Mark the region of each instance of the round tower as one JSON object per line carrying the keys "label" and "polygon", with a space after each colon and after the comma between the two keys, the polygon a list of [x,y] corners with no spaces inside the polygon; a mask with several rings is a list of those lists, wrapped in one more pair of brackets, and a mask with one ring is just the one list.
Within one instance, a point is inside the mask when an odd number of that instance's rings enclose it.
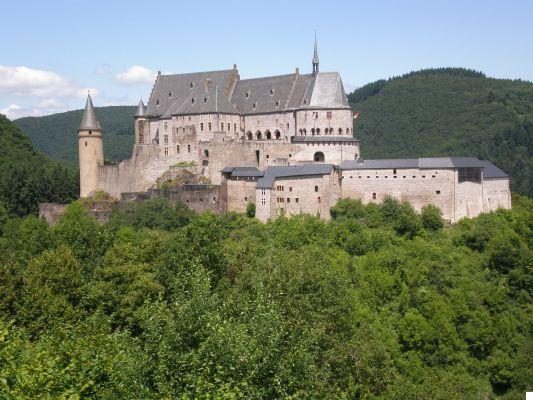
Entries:
{"label": "round tower", "polygon": [[79,153],[80,185],[80,197],[87,197],[93,193],[98,187],[98,173],[99,167],[104,165],[103,142],[103,131],[97,119],[90,94],[89,93],[87,100],[82,120],[78,131]]}
{"label": "round tower", "polygon": [[141,98],[135,116],[135,143],[140,145],[150,143],[148,135],[149,132],[147,120],[147,109]]}

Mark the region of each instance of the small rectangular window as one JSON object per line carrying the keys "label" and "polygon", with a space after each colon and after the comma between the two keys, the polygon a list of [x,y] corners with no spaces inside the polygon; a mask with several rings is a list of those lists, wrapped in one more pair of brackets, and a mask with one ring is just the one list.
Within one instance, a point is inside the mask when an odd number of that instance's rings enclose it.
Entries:
{"label": "small rectangular window", "polygon": [[247,202],[248,201],[248,197],[244,197],[244,201]]}
{"label": "small rectangular window", "polygon": [[177,153],[180,153],[180,145],[177,145],[176,150]]}
{"label": "small rectangular window", "polygon": [[187,145],[188,153],[191,153],[191,145]]}
{"label": "small rectangular window", "polygon": [[210,122],[208,122],[208,130],[211,131],[212,129],[212,123]]}
{"label": "small rectangular window", "polygon": [[168,147],[165,147],[164,151],[165,155],[168,155]]}
{"label": "small rectangular window", "polygon": [[377,196],[376,193],[373,193],[372,195],[372,199],[374,199],[375,200]]}
{"label": "small rectangular window", "polygon": [[261,200],[261,204],[264,205],[266,204],[266,200],[264,198]]}
{"label": "small rectangular window", "polygon": [[200,131],[203,131],[204,129],[204,124],[202,123],[200,123]]}
{"label": "small rectangular window", "polygon": [[287,201],[285,202],[290,203],[290,198],[287,198]]}
{"label": "small rectangular window", "polygon": [[224,131],[224,123],[221,123],[221,131]]}
{"label": "small rectangular window", "polygon": [[437,195],[441,194],[441,192],[442,191],[438,190],[436,192]]}
{"label": "small rectangular window", "polygon": [[299,198],[295,198],[295,202],[298,203],[299,203]]}
{"label": "small rectangular window", "polygon": [[289,192],[292,192],[292,187],[289,187]]}
{"label": "small rectangular window", "polygon": [[393,169],[393,174],[397,174],[397,170],[395,169]]}
{"label": "small rectangular window", "polygon": [[315,192],[318,192],[319,188],[318,186],[315,186],[315,190],[314,188]]}
{"label": "small rectangular window", "polygon": [[318,204],[322,203],[321,202],[321,197],[318,197],[317,200]]}
{"label": "small rectangular window", "polygon": [[234,132],[237,132],[237,123],[234,123]]}
{"label": "small rectangular window", "polygon": [[227,131],[230,132],[231,130],[231,124],[229,123],[227,123]]}

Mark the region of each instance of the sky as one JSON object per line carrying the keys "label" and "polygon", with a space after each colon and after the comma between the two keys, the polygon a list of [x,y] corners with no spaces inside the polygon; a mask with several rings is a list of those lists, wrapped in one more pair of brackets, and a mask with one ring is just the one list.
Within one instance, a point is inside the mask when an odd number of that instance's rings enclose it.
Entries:
{"label": "sky", "polygon": [[0,0],[1,23],[0,90],[0,112],[13,119],[25,116],[36,116],[82,108],[89,89],[96,106],[137,104],[140,98],[147,100],[157,71],[164,73],[182,73],[232,68],[237,63],[241,78],[247,78],[292,73],[298,66],[301,73],[310,72],[315,29],[317,33],[321,71],[339,71],[348,91],[373,81],[425,68],[454,66],[479,70],[492,77],[533,81],[533,0],[453,0],[279,1],[187,1],[57,0]]}

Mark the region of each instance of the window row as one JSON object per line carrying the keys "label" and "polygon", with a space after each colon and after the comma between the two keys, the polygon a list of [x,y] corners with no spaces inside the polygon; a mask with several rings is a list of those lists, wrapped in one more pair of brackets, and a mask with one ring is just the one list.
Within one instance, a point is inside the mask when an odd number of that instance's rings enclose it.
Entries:
{"label": "window row", "polygon": [[[334,135],[335,131],[334,128],[330,127],[326,127],[322,132],[320,128],[311,128],[309,132],[311,136],[320,135],[323,133],[325,135]],[[337,134],[339,135],[343,135],[344,133],[349,134],[350,134],[350,128],[346,128],[346,130],[341,129],[343,128],[338,128],[337,130]],[[302,136],[306,136],[308,132],[306,128],[300,128],[298,132]]]}
{"label": "window row", "polygon": [[266,130],[263,134],[260,130],[256,131],[255,135],[250,131],[247,132],[246,136],[248,140],[262,140],[264,139],[269,140],[273,138],[277,139],[281,139],[281,133],[279,130],[275,130],[274,134],[271,133],[270,130]]}

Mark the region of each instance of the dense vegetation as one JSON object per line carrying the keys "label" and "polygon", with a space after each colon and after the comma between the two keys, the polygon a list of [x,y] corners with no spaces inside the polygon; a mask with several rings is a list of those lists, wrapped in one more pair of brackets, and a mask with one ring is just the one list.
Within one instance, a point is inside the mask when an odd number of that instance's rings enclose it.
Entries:
{"label": "dense vegetation", "polygon": [[58,225],[52,228],[34,217],[5,222],[0,242],[0,388],[4,398],[183,399],[247,398],[252,399],[521,399],[533,380],[532,246],[532,200],[516,197],[513,210],[502,210],[444,228],[438,209],[429,206],[418,216],[410,206],[389,199],[382,205],[365,205],[353,200],[342,200],[333,209],[331,223],[306,215],[262,224],[244,215],[193,214],[183,205],[174,207],[160,197],[113,213],[109,223],[101,226],[85,215],[79,202],[73,203]]}
{"label": "dense vegetation", "polygon": [[22,216],[37,212],[39,202],[52,202],[65,203],[74,200],[79,193],[79,179],[77,170],[66,167],[59,162],[51,160],[36,150],[31,141],[21,130],[4,116],[0,114],[0,221],[3,215]]}
{"label": "dense vegetation", "polygon": [[386,80],[380,80],[357,89],[348,96],[354,110],[360,112],[360,119],[355,122],[355,135],[361,142],[361,153],[364,158],[386,158],[453,155],[458,156],[474,156],[491,161],[511,175],[511,190],[533,197],[533,83],[516,80],[507,80],[488,78],[480,72],[456,68],[443,68],[415,72]]}
{"label": "dense vegetation", "polygon": [[[74,164],[78,163],[78,149],[77,132],[84,110],[76,110],[42,117],[27,117],[18,119],[14,121],[31,139],[38,149],[53,158]],[[137,107],[129,106],[96,107],[97,118],[104,129],[104,147],[106,160],[117,161],[131,157],[131,153],[134,141],[134,115]]]}

